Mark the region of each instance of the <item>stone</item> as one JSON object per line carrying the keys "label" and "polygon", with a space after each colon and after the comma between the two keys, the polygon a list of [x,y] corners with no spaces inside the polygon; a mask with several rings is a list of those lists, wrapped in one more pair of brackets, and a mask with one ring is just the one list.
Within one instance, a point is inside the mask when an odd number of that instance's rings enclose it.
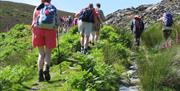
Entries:
{"label": "stone", "polygon": [[143,18],[146,23],[147,26],[152,23],[153,23],[158,19],[161,17],[165,10],[169,10],[176,14],[178,12],[180,12],[180,0],[176,0],[175,2],[169,2],[169,0],[162,0],[161,2],[153,5],[152,4],[148,5],[142,5],[138,7],[135,8],[133,7],[125,9],[120,9],[108,15],[107,16],[107,20],[106,24],[115,25],[113,26],[127,28],[131,27],[129,25],[130,20],[132,19],[134,15],[138,14],[146,18]]}

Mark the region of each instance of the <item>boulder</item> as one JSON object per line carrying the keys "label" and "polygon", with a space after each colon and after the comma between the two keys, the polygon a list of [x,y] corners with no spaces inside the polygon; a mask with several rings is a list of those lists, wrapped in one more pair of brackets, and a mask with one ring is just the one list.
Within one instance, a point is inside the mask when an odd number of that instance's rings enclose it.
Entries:
{"label": "boulder", "polygon": [[119,27],[123,27],[124,29],[124,27],[128,28],[129,27],[129,23],[133,16],[137,14],[140,15],[144,17],[144,19],[143,19],[147,26],[152,23],[156,21],[162,16],[165,10],[169,10],[170,11],[174,14],[177,14],[175,13],[180,12],[180,0],[172,0],[174,1],[166,0],[162,0],[161,2],[153,5],[152,4],[146,5],[142,5],[138,7],[135,8],[133,7],[125,9],[120,9],[108,15],[107,16],[107,22],[105,23]]}

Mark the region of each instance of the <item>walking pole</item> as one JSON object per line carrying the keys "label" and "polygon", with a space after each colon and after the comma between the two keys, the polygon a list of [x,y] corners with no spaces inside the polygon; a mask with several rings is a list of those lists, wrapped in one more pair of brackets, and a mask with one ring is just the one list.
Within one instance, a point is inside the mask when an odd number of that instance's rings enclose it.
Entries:
{"label": "walking pole", "polygon": [[[57,41],[57,46],[58,50],[57,48],[58,52],[58,62],[60,59],[60,54],[59,41],[59,31],[60,27],[58,25],[57,37],[56,35]],[[60,67],[59,65],[60,70],[60,74],[62,74],[61,63],[60,61]]]}

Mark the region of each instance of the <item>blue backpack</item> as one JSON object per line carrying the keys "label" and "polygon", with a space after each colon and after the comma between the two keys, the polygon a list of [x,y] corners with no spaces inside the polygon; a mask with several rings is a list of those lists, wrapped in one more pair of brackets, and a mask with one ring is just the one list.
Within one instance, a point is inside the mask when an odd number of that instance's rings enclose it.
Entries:
{"label": "blue backpack", "polygon": [[170,12],[166,12],[165,14],[164,12],[163,18],[164,26],[168,26],[166,27],[171,26],[172,26],[173,22],[173,17],[171,13]]}
{"label": "blue backpack", "polygon": [[46,3],[42,9],[40,9],[40,13],[38,17],[37,18],[37,24],[39,28],[50,29],[55,29],[57,24],[56,25],[57,21],[57,16],[56,9],[53,5],[49,4]]}
{"label": "blue backpack", "polygon": [[81,12],[80,15],[79,19],[83,21],[83,22],[87,22],[92,23],[94,22],[94,19],[93,10],[89,8],[87,8]]}

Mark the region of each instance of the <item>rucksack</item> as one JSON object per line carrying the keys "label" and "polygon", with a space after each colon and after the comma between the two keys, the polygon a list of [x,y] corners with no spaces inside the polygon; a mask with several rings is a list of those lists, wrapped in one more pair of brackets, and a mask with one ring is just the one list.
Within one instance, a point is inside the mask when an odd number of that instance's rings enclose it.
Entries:
{"label": "rucksack", "polygon": [[94,21],[93,9],[87,8],[81,12],[80,15],[79,19],[83,21],[84,22],[86,22],[93,23]]}
{"label": "rucksack", "polygon": [[56,8],[52,5],[48,3],[45,3],[44,7],[43,8],[39,10],[39,16],[37,18],[37,25],[39,28],[50,29],[55,29],[57,21],[57,19]]}
{"label": "rucksack", "polygon": [[99,9],[97,9],[97,11],[99,14],[102,21],[105,21],[105,17],[103,11]]}
{"label": "rucksack", "polygon": [[171,13],[170,12],[166,12],[165,14],[164,12],[163,18],[164,26],[172,26],[173,22],[173,17]]}
{"label": "rucksack", "polygon": [[140,31],[144,30],[144,25],[141,19],[134,19],[134,23],[133,21],[134,25],[135,31]]}

